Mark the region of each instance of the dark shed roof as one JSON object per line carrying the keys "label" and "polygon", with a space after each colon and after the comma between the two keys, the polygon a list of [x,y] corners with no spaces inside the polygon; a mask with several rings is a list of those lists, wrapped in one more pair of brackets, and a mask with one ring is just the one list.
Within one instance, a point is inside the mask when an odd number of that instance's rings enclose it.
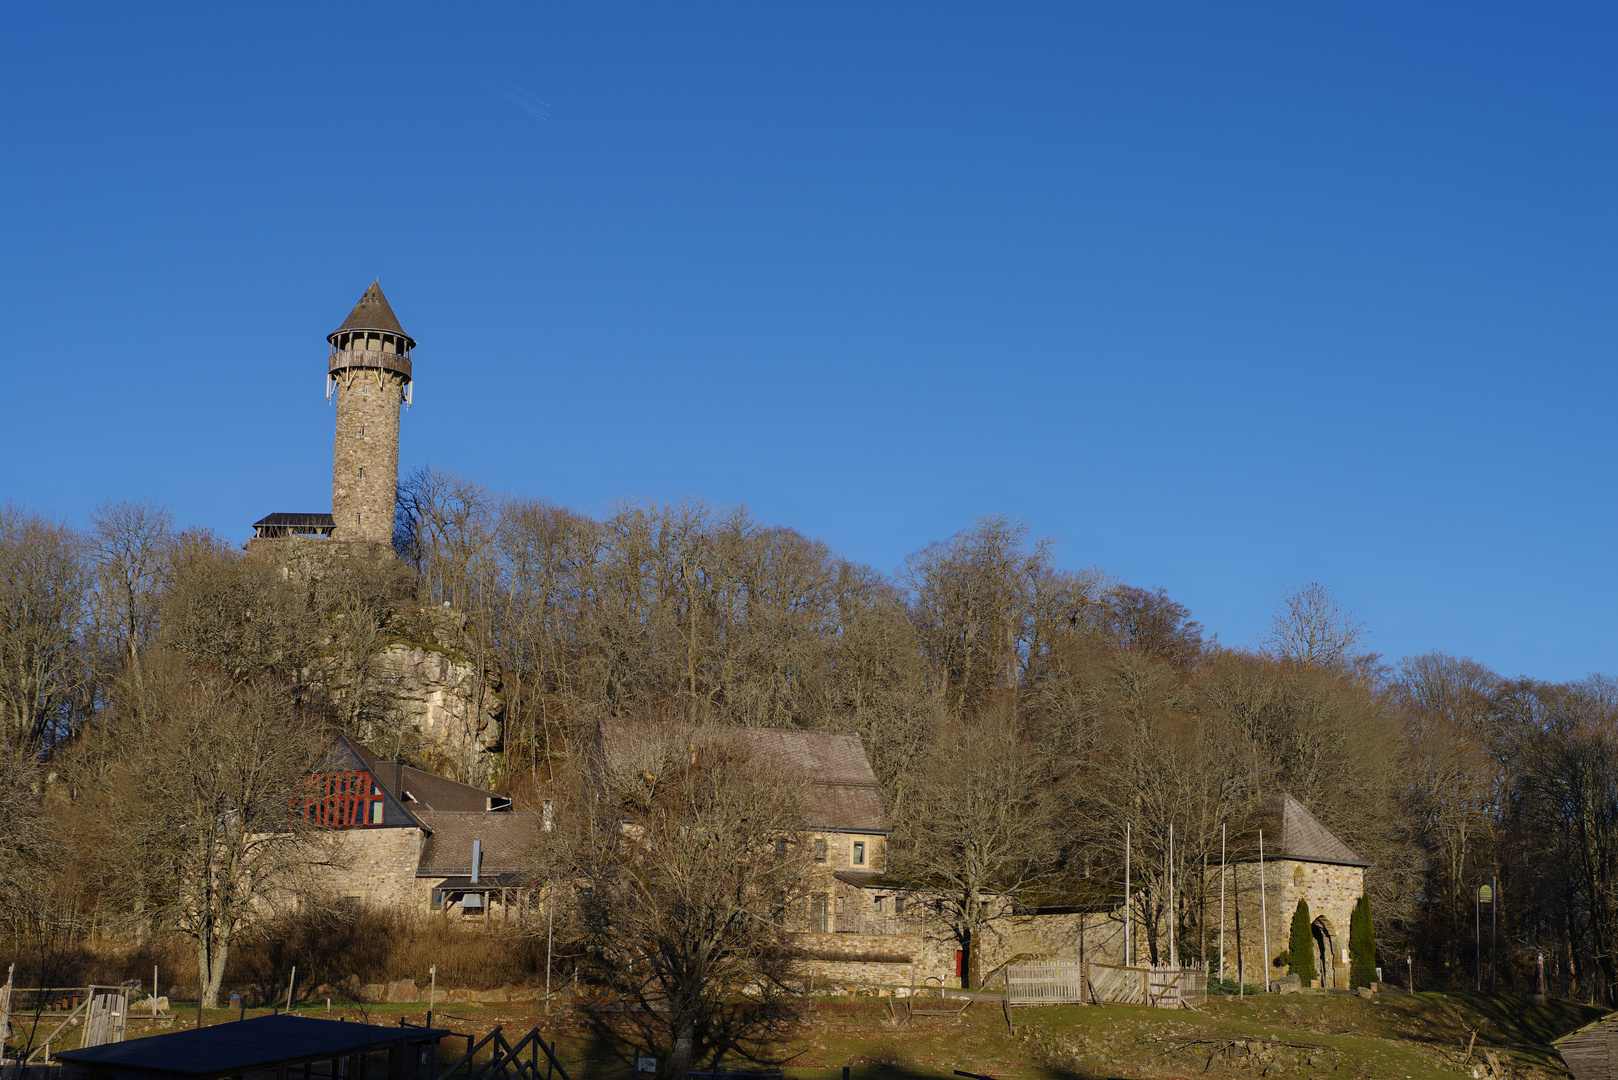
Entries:
{"label": "dark shed roof", "polygon": [[402,328],[379,286],[379,282],[374,280],[341,326],[327,337],[335,345],[335,337],[351,330],[372,330],[395,334],[407,340],[412,348],[416,343]]}
{"label": "dark shed roof", "polygon": [[75,1065],[93,1066],[97,1076],[131,1073],[148,1077],[165,1075],[202,1078],[230,1076],[287,1065],[336,1058],[390,1047],[431,1042],[448,1033],[444,1030],[360,1024],[281,1014],[62,1052],[56,1056]]}
{"label": "dark shed roof", "polygon": [[[726,727],[725,732],[741,741],[756,759],[776,767],[788,775],[801,777],[808,785],[805,827],[814,830],[874,833],[888,833],[880,788],[858,735],[776,728]],[[613,756],[623,752],[639,722],[624,720],[601,721],[597,737],[601,751]]]}

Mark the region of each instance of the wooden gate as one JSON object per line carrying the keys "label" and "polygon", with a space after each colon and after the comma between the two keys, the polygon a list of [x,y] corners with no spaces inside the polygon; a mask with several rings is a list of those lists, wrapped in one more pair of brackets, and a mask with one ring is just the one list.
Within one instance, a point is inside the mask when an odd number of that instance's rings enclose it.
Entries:
{"label": "wooden gate", "polygon": [[1005,969],[1007,1004],[1012,1007],[1023,1006],[1081,1003],[1087,998],[1084,990],[1084,965],[1076,961],[1035,961],[1008,965]]}
{"label": "wooden gate", "polygon": [[1098,1000],[1104,1002],[1144,1005],[1165,1008],[1179,1008],[1200,1003],[1206,999],[1206,970],[1195,967],[1145,966],[1124,966],[1092,963],[1089,967],[1090,984]]}

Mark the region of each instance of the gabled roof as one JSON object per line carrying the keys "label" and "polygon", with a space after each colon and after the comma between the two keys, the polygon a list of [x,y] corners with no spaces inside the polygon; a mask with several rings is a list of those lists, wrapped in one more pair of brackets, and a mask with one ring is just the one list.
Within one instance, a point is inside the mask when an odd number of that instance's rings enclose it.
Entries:
{"label": "gabled roof", "polygon": [[416,344],[403,330],[379,286],[379,282],[374,280],[341,326],[328,336],[328,341],[343,333],[354,330],[371,330],[394,334],[406,339],[412,347]]}
{"label": "gabled roof", "polygon": [[[725,733],[740,740],[757,760],[803,779],[808,787],[805,828],[815,830],[884,834],[890,831],[886,824],[880,788],[858,735],[776,728],[734,727],[725,727]],[[604,720],[598,725],[597,744],[600,751],[614,758],[625,752],[629,740],[642,721]]]}
{"label": "gabled roof", "polygon": [[416,872],[417,877],[470,876],[473,841],[481,841],[480,881],[504,874],[519,874],[532,870],[538,864],[534,849],[540,833],[543,815],[532,812],[488,813],[424,811],[415,813],[430,832],[421,852]]}
{"label": "gabled roof", "polygon": [[1283,859],[1339,865],[1366,867],[1371,865],[1345,842],[1323,824],[1294,796],[1281,791],[1256,824],[1264,833],[1266,859]]}
{"label": "gabled roof", "polygon": [[419,816],[418,811],[460,811],[481,813],[496,809],[509,809],[510,800],[491,791],[479,788],[396,762],[385,762],[359,744],[340,736],[352,749],[381,786]]}

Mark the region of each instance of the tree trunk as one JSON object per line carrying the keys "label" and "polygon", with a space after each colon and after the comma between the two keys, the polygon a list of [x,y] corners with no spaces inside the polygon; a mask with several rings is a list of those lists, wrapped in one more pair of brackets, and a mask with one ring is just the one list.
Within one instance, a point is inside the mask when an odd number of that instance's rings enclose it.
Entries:
{"label": "tree trunk", "polygon": [[694,1025],[689,1018],[680,1023],[668,1060],[663,1065],[662,1076],[671,1080],[684,1080],[692,1065],[694,1052]]}
{"label": "tree trunk", "polygon": [[229,947],[228,942],[204,937],[199,939],[199,990],[204,1008],[217,1008],[222,981]]}

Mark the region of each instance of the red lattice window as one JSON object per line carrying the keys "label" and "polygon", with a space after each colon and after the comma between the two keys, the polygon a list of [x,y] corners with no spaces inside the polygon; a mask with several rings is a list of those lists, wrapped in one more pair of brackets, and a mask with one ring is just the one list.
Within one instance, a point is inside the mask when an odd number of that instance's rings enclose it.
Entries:
{"label": "red lattice window", "polygon": [[309,780],[311,791],[303,806],[304,817],[315,825],[334,828],[343,828],[382,823],[382,791],[369,773],[353,772],[313,774]]}

